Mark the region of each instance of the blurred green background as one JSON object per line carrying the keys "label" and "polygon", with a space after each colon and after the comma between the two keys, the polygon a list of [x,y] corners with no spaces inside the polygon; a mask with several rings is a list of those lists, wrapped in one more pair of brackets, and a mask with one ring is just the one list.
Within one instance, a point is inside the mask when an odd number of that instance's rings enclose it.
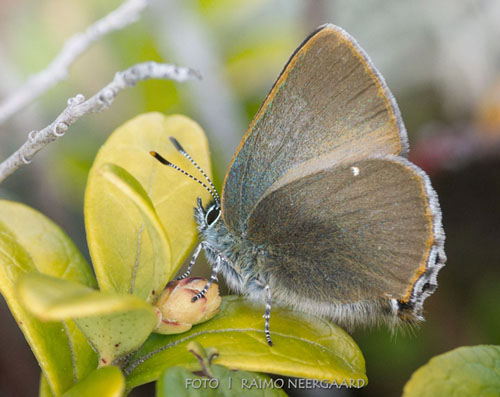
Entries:
{"label": "blurred green background", "polygon": [[[113,106],[104,113],[85,116],[70,128],[66,136],[46,148],[34,160],[0,185],[0,198],[21,201],[43,212],[62,226],[88,258],[82,213],[86,177],[96,152],[112,130],[136,115],[148,111],[186,114],[201,124],[210,139],[216,183],[219,188],[227,166],[248,124],[291,53],[310,31],[328,21],[348,30],[373,59],[397,99],[409,133],[412,160],[428,172],[439,195],[446,234],[447,265],[440,273],[438,290],[426,303],[426,322],[416,332],[391,334],[386,328],[358,330],[353,335],[365,355],[369,385],[365,390],[289,391],[289,395],[398,396],[412,373],[433,356],[463,345],[500,344],[500,176],[500,1],[473,0],[330,0],[152,0],[139,21],[100,40],[74,63],[67,78],[0,127],[0,159],[4,159],[26,140],[29,131],[47,126],[65,106],[67,99],[80,92],[88,98],[111,80],[114,73],[141,61],[156,60],[195,68],[201,72],[204,80],[180,84],[162,81],[147,81],[119,94]],[[22,84],[30,75],[46,67],[69,37],[117,7],[121,1],[73,0],[0,0],[0,101]],[[40,369],[2,299],[0,306],[0,396],[35,396]],[[145,388],[141,394],[148,395],[152,389]]]}

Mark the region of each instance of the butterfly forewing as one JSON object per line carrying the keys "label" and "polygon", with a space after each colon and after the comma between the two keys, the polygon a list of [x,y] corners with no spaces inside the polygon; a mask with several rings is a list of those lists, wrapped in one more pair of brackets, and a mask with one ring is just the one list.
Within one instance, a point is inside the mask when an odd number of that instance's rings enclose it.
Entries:
{"label": "butterfly forewing", "polygon": [[382,78],[363,51],[349,35],[341,29],[332,25],[325,25],[312,34],[297,50],[287,64],[253,121],[232,161],[225,178],[222,203],[224,220],[229,229],[240,234],[246,227],[248,217],[258,200],[268,188],[288,171],[299,165],[321,157],[332,164],[370,155],[405,155],[407,150],[406,135],[397,106]]}

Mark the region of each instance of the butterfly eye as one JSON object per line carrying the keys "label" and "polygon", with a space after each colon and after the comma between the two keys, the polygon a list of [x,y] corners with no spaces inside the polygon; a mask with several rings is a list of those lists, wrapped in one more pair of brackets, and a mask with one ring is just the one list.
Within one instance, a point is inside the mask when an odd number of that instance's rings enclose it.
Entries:
{"label": "butterfly eye", "polygon": [[206,223],[209,227],[210,226],[216,222],[219,218],[220,214],[220,208],[215,205],[211,207],[210,207],[207,212],[205,218]]}

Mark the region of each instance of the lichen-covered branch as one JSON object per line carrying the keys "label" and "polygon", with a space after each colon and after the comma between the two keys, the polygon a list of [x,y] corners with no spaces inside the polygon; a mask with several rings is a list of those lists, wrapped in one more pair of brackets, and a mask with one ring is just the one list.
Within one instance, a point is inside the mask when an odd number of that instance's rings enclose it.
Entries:
{"label": "lichen-covered branch", "polygon": [[66,78],[69,66],[93,43],[109,33],[120,29],[136,21],[139,17],[140,13],[148,4],[148,0],[126,0],[122,5],[107,15],[90,26],[83,32],[75,34],[66,41],[61,51],[53,60],[47,68],[29,78],[26,83],[5,99],[0,105],[0,124],[31,102],[58,82]]}
{"label": "lichen-covered branch", "polygon": [[126,88],[134,86],[137,82],[149,79],[169,79],[181,82],[195,78],[199,78],[199,74],[191,69],[172,65],[153,62],[145,62],[116,73],[112,82],[86,101],[83,95],[79,94],[68,100],[67,106],[51,124],[39,131],[30,131],[28,139],[16,152],[0,164],[0,182],[24,165],[30,163],[34,155],[51,142],[64,135],[68,128],[72,124],[85,114],[103,111],[110,106],[119,92]]}

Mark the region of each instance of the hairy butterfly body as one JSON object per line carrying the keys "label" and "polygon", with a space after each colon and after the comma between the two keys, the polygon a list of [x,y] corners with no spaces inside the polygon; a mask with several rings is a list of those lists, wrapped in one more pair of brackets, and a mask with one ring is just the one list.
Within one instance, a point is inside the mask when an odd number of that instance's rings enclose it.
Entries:
{"label": "hairy butterfly body", "polygon": [[[445,262],[444,237],[438,200],[426,174],[406,159],[408,148],[406,133],[397,105],[382,77],[364,52],[350,35],[334,25],[324,25],[311,34],[293,54],[255,117],[235,154],[225,177],[221,200],[207,176],[203,174],[210,186],[199,180],[212,194],[214,201],[204,207],[199,199],[195,214],[202,242],[196,250],[185,277],[202,249],[213,267],[209,285],[221,272],[231,289],[266,304],[266,339],[272,345],[269,329],[271,301],[313,314],[326,316],[343,325],[368,324],[383,321],[393,325],[399,322],[417,322],[422,320],[423,300],[437,288],[436,274]],[[183,170],[152,152],[158,160],[186,174]],[[173,140],[178,150],[197,166],[178,142]],[[194,298],[202,297],[208,286]]]}

